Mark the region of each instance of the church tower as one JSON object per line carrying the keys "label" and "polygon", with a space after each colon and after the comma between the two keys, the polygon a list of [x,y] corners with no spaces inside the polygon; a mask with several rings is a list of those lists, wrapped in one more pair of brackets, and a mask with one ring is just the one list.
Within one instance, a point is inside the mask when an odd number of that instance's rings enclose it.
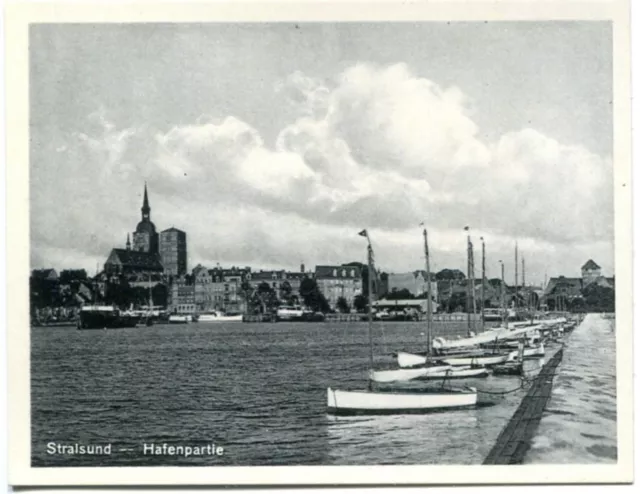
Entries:
{"label": "church tower", "polygon": [[158,246],[159,242],[158,234],[155,227],[150,218],[151,209],[149,205],[147,187],[145,181],[143,204],[141,209],[142,217],[136,228],[136,230],[133,234],[133,250],[147,253],[158,254],[159,250]]}

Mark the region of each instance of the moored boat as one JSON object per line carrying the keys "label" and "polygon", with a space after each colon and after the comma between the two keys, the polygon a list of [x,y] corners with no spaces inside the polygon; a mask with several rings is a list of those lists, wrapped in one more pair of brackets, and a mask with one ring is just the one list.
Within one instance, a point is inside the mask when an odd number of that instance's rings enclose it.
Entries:
{"label": "moored boat", "polygon": [[276,317],[277,321],[299,321],[303,319],[305,312],[300,306],[291,306],[283,305],[279,306],[276,312]]}
{"label": "moored boat", "polygon": [[205,323],[228,322],[242,322],[243,316],[241,315],[227,315],[221,312],[216,311],[212,311],[199,314],[197,320],[198,323]]}
{"label": "moored boat", "polygon": [[110,329],[135,327],[140,320],[137,316],[123,312],[113,306],[99,305],[84,306],[80,309],[77,324],[77,329],[83,330],[90,329]]}
{"label": "moored boat", "polygon": [[500,364],[505,362],[509,359],[510,353],[498,353],[496,354],[489,354],[479,355],[475,354],[467,355],[460,355],[452,357],[444,357],[440,360],[453,366],[490,366]]}
{"label": "moored boat", "polygon": [[450,369],[433,372],[419,378],[419,380],[454,379],[481,378],[489,376],[489,370],[484,366],[451,366]]}
{"label": "moored boat", "polygon": [[[437,388],[414,390],[391,389],[387,390],[373,389],[372,383],[378,378],[391,380],[386,382],[394,382],[399,374],[387,371],[374,371],[372,328],[373,317],[371,295],[373,291],[372,279],[375,272],[374,268],[372,247],[366,229],[359,234],[366,237],[368,242],[368,320],[369,343],[370,348],[369,359],[370,372],[369,377],[369,390],[336,390],[331,387],[327,388],[327,412],[336,415],[361,415],[424,413],[447,410],[474,407],[477,403],[477,390],[473,388],[452,389],[441,386]],[[413,379],[429,371],[424,369],[401,369],[409,379]],[[424,232],[426,246],[426,228]]]}
{"label": "moored boat", "polygon": [[189,314],[173,314],[169,316],[168,321],[171,324],[185,324],[193,322],[194,320],[193,316]]}
{"label": "moored boat", "polygon": [[432,412],[475,407],[477,403],[477,392],[475,388],[470,387],[457,390],[447,389],[394,390],[376,391],[346,391],[327,388],[327,407],[328,413],[336,415],[366,415],[389,414],[411,414]]}
{"label": "moored boat", "polygon": [[443,371],[444,372],[451,369],[451,365],[435,365],[428,367],[426,366],[414,368],[373,371],[370,372],[370,379],[375,382],[382,383],[389,382],[404,381],[426,377],[432,374],[436,374],[441,376]]}
{"label": "moored boat", "polygon": [[[509,353],[466,353],[468,354],[448,355],[443,355],[438,357],[441,362],[453,366],[487,366],[494,365],[506,362],[509,357]],[[398,352],[398,363],[400,367],[407,368],[423,365],[427,362],[427,355],[412,354],[407,352]]]}

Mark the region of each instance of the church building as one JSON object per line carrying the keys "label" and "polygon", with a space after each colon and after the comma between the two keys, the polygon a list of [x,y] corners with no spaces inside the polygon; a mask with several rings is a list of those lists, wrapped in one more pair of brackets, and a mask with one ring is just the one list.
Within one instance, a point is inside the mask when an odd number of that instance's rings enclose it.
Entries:
{"label": "church building", "polygon": [[145,182],[143,205],[141,209],[142,217],[136,228],[136,230],[133,234],[133,250],[139,252],[144,252],[152,254],[159,254],[159,236],[156,230],[155,226],[150,217],[151,209],[149,205],[146,183]]}
{"label": "church building", "polygon": [[118,275],[162,273],[164,271],[159,252],[159,236],[154,225],[151,221],[150,215],[151,211],[148,198],[147,188],[145,183],[143,203],[141,210],[142,215],[141,220],[137,225],[136,230],[133,234],[133,247],[127,234],[126,249],[113,248],[104,266],[105,274],[110,275]]}

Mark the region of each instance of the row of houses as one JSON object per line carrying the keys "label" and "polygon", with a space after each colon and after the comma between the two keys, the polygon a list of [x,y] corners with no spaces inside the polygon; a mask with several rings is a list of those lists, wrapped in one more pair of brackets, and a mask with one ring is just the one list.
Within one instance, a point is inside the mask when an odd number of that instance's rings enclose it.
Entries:
{"label": "row of houses", "polygon": [[[168,287],[166,300],[156,300],[155,303],[166,303],[169,310],[187,313],[217,310],[240,313],[246,311],[247,289],[268,286],[279,300],[301,299],[300,289],[305,278],[312,278],[331,307],[335,309],[341,297],[353,308],[356,296],[363,292],[362,265],[320,265],[307,272],[303,263],[298,271],[278,270],[253,270],[249,266],[224,268],[219,265],[212,268],[198,265],[187,276],[171,277],[158,272],[134,271],[118,276],[130,286],[149,289],[162,285]],[[460,279],[456,276],[445,280],[441,279],[443,272],[429,275],[424,271],[418,270],[412,272],[383,274],[378,280],[380,284],[376,290],[378,297],[400,298],[394,295],[413,298],[424,298],[430,282],[434,306],[445,311],[467,310],[468,285],[471,283],[477,306],[480,306],[484,291],[484,307],[500,307],[503,295],[507,306],[551,306],[556,309],[560,303],[567,308],[575,301],[581,299],[586,288],[596,287],[614,289],[615,279],[601,275],[601,268],[592,259],[581,267],[581,278],[572,278],[562,276],[551,278],[545,287],[520,287],[508,286],[499,279]],[[107,283],[114,280],[114,274],[104,271],[91,280],[81,280],[72,285],[58,283],[58,275],[54,269],[36,270],[32,273],[32,299],[39,300],[38,305],[47,306],[55,303],[49,294],[55,284],[56,296],[55,301],[72,299],[78,306],[105,295]],[[130,255],[135,256],[135,251],[129,251]]]}
{"label": "row of houses", "polygon": [[[396,292],[424,298],[430,281],[433,300],[443,310],[466,310],[468,295],[468,285],[473,284],[471,289],[478,307],[482,302],[484,293],[484,307],[501,307],[503,295],[506,306],[550,307],[555,310],[559,307],[567,309],[584,300],[584,294],[597,287],[611,290],[615,289],[615,278],[602,276],[602,268],[590,258],[581,268],[581,277],[567,277],[563,276],[553,277],[543,286],[509,286],[500,279],[460,279],[460,276],[452,276],[446,280],[438,279],[443,272],[427,276],[426,271],[421,270],[405,273],[389,273],[387,279],[388,295]],[[456,273],[450,272],[447,276]]]}
{"label": "row of houses", "polygon": [[279,300],[297,299],[301,300],[301,285],[305,278],[314,279],[319,290],[334,309],[337,305],[338,299],[343,297],[349,306],[352,306],[356,296],[362,292],[362,273],[359,266],[337,265],[317,265],[313,271],[306,271],[303,263],[298,271],[276,270],[264,270],[254,271],[249,267],[239,267],[223,268],[219,266],[210,268],[200,265],[196,266],[190,275],[174,280],[170,288],[169,310],[181,313],[202,312],[217,310],[228,312],[244,312],[246,308],[247,290],[251,287],[256,288],[267,285]]}

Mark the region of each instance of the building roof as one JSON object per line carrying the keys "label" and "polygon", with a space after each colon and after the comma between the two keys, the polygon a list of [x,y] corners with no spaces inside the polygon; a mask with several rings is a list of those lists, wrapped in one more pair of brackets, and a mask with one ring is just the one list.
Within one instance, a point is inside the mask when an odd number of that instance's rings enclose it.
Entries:
{"label": "building roof", "polygon": [[582,278],[569,278],[562,276],[558,277],[552,277],[545,288],[544,295],[547,296],[551,294],[558,289],[567,289],[563,294],[569,296],[576,296],[581,295],[581,291],[583,287],[583,282]]}
{"label": "building roof", "polygon": [[356,279],[361,277],[361,272],[358,266],[325,265],[324,265],[320,265],[315,268],[315,278],[334,279]]}
{"label": "building roof", "polygon": [[155,226],[151,220],[146,219],[142,219],[137,225],[135,233],[144,233],[155,234],[156,230]]}
{"label": "building roof", "polygon": [[125,267],[137,269],[142,269],[150,271],[162,271],[163,267],[157,254],[124,249],[114,248],[111,253],[105,264],[113,264],[118,263]]}
{"label": "building roof", "polygon": [[[427,275],[426,270],[416,270],[411,272],[395,273],[388,273],[387,275],[389,280],[409,280],[413,279],[414,280],[419,278],[423,281],[427,281]],[[432,272],[430,278],[432,281],[436,281],[436,273]]]}
{"label": "building roof", "polygon": [[48,278],[53,279],[58,277],[56,271],[52,268],[48,269],[33,270],[32,273],[32,277],[42,279],[46,279]]}
{"label": "building roof", "polygon": [[185,232],[181,230],[174,227],[170,227],[170,228],[164,230],[160,233],[175,232],[186,234]]}
{"label": "building roof", "polygon": [[582,267],[581,269],[584,270],[592,270],[601,269],[601,267],[595,263],[592,259],[589,259]]}

